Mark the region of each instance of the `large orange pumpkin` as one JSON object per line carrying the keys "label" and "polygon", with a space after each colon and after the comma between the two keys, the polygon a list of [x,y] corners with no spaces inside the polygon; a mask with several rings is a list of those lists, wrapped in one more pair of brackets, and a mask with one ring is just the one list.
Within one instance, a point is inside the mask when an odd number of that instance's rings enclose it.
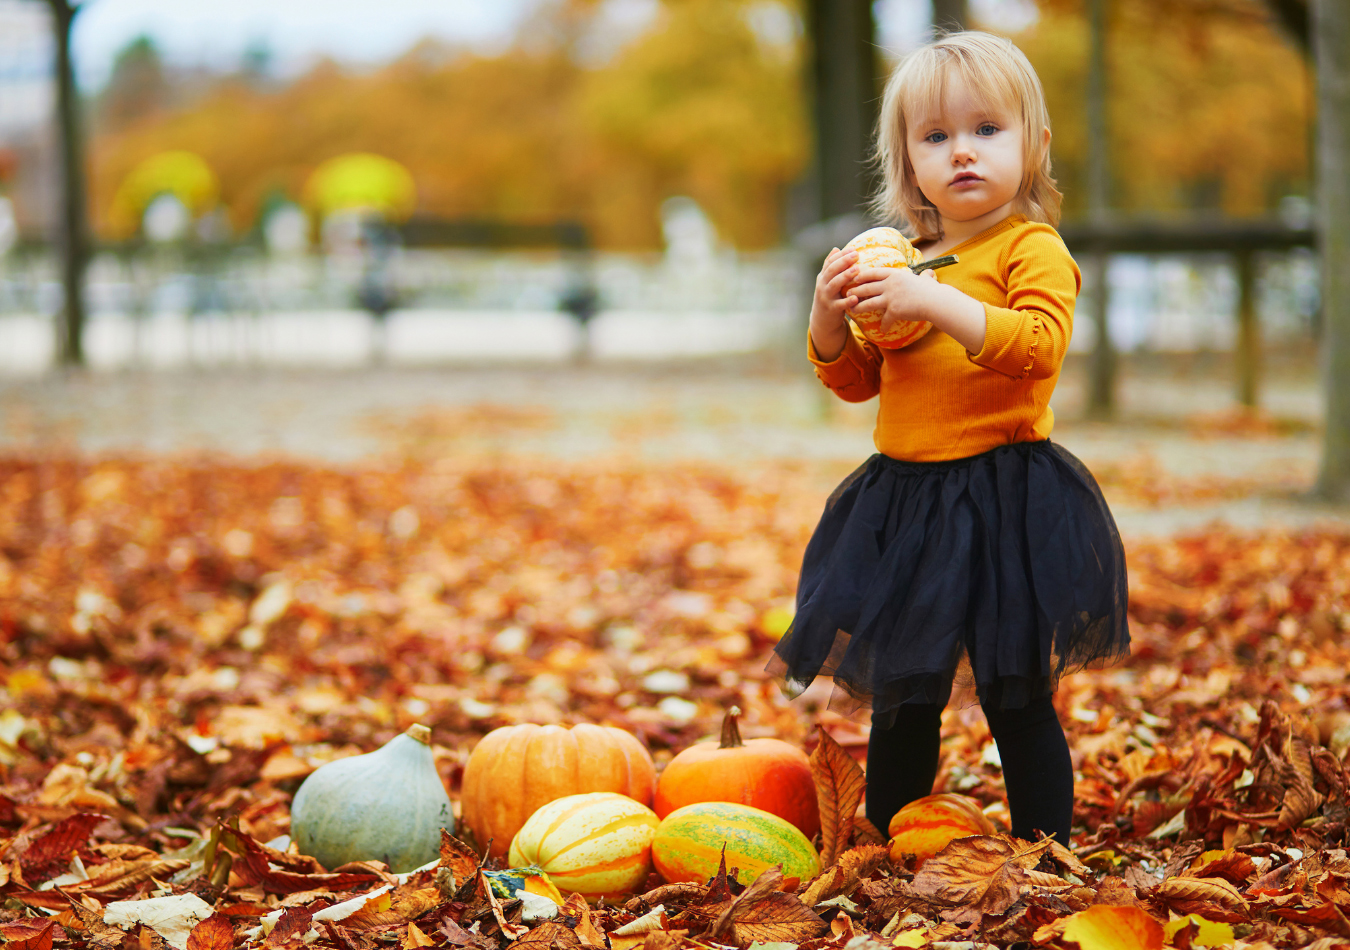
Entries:
{"label": "large orange pumpkin", "polygon": [[905,805],[892,819],[889,825],[891,859],[899,863],[904,854],[914,854],[921,864],[958,838],[996,833],[994,826],[974,801],[964,796],[950,793],[939,793],[920,798]]}
{"label": "large orange pumpkin", "polygon": [[656,789],[654,811],[663,819],[673,811],[686,805],[704,802],[727,802],[749,805],[781,817],[796,826],[810,840],[819,832],[820,824],[815,786],[808,758],[802,750],[786,742],[768,737],[742,741],[736,721],[741,711],[733,706],[725,715],[720,740],[701,742],[686,749],[673,758],[662,773]]}
{"label": "large orange pumpkin", "polygon": [[461,791],[462,818],[482,847],[491,839],[491,855],[506,859],[513,838],[532,814],[542,806],[565,796],[593,792],[615,792],[650,807],[656,774],[649,754],[635,737],[619,728],[582,724],[569,728],[524,724],[496,729],[477,744],[466,766]]}
{"label": "large orange pumpkin", "polygon": [[[879,227],[865,231],[848,242],[843,250],[858,252],[857,266],[861,268],[897,268],[919,263],[924,257],[898,230],[888,227]],[[883,348],[896,349],[909,345],[928,333],[933,325],[926,321],[896,321],[883,331],[881,314],[874,312],[855,313],[849,310],[848,315],[868,340]]]}

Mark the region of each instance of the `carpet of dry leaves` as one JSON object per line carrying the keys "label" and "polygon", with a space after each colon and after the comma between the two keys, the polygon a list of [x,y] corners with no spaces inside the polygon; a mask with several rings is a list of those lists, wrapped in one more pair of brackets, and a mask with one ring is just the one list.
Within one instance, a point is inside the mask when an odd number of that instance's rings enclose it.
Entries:
{"label": "carpet of dry leaves", "polygon": [[[782,464],[732,471],[709,465],[424,460],[337,468],[291,462],[0,456],[0,939],[8,950],[226,950],[247,945],[271,948],[528,950],[717,948],[1050,947],[1350,946],[1350,867],[1345,756],[1350,746],[1350,537],[1332,532],[1237,534],[1219,531],[1129,545],[1134,656],[1118,668],[1068,677],[1057,698],[1079,771],[1072,847],[995,835],[958,842],[920,868],[896,863],[855,823],[867,728],[781,697],[761,670],[794,589],[796,565],[823,498],[821,472]],[[741,707],[743,734],[782,736],[812,751],[825,816],[823,876],[796,883],[768,873],[746,888],[728,874],[702,885],[650,886],[623,906],[568,904],[554,920],[527,923],[466,846],[447,838],[439,868],[396,877],[376,862],[331,869],[270,844],[288,832],[290,794],[317,764],[378,746],[415,721],[432,726],[437,765],[453,797],[475,740],[501,724],[596,721],[630,729],[648,744],[658,765],[716,727],[728,705]],[[948,712],[938,786],[994,805],[1004,796],[996,752],[977,709]]]}

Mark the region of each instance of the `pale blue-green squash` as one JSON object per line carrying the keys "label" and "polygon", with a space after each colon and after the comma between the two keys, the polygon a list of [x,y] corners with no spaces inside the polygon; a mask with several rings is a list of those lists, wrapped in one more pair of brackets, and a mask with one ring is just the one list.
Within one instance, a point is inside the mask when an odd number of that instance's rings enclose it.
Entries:
{"label": "pale blue-green squash", "polygon": [[409,871],[438,858],[441,828],[455,832],[452,805],[435,768],[428,728],[418,724],[372,753],[337,760],[321,766],[302,783],[292,803],[291,835],[301,853],[312,856],[330,870],[352,861],[382,860],[394,874]]}

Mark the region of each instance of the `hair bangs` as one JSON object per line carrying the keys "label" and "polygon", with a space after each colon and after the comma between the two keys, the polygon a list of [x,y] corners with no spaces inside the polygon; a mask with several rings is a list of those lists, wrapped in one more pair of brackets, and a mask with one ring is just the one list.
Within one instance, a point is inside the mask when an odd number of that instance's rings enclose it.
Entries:
{"label": "hair bangs", "polygon": [[901,91],[898,105],[903,110],[906,128],[935,124],[946,108],[948,94],[953,76],[972,93],[980,107],[991,112],[1010,110],[1021,119],[1025,119],[1016,87],[1004,71],[991,68],[989,63],[966,55],[953,55],[951,50],[934,50],[934,61],[929,68],[916,68],[912,78]]}

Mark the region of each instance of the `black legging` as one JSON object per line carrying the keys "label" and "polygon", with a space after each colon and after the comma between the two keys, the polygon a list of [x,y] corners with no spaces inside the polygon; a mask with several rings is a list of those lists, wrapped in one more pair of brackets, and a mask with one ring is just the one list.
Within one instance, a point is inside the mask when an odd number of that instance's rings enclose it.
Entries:
{"label": "black legging", "polygon": [[[1067,742],[1049,695],[1019,709],[1003,710],[985,708],[984,712],[1000,753],[1014,837],[1035,841],[1038,830],[1053,835],[1062,843],[1068,845],[1073,807],[1073,770]],[[873,725],[868,746],[866,812],[868,819],[885,834],[892,817],[904,804],[931,793],[939,764],[941,708],[935,705],[904,705],[899,708],[894,725],[884,730]]]}

